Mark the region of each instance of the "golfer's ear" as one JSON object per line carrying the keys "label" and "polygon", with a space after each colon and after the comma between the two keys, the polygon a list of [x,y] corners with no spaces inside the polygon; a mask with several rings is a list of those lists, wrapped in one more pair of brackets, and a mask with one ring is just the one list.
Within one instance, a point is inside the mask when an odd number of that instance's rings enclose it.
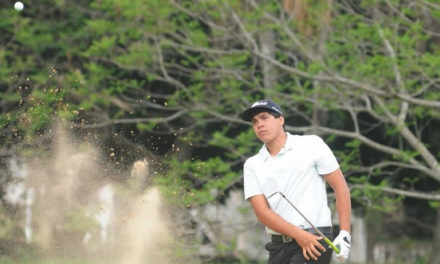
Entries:
{"label": "golfer's ear", "polygon": [[281,123],[281,125],[284,125],[285,121],[283,116],[280,116],[279,119]]}

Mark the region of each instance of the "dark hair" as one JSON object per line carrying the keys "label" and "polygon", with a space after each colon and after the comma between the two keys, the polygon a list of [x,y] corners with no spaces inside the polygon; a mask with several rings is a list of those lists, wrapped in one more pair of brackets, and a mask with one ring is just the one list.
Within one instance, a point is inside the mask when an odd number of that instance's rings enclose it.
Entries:
{"label": "dark hair", "polygon": [[[270,110],[267,112],[276,118],[278,118],[282,116],[281,114],[275,111]],[[285,127],[285,121],[283,124],[283,128],[284,132],[286,130]]]}

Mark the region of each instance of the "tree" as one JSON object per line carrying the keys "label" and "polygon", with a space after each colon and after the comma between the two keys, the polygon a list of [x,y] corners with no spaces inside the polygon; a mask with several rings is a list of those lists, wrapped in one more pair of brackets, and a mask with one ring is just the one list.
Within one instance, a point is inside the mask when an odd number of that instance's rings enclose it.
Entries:
{"label": "tree", "polygon": [[[406,215],[411,215],[408,208],[423,208],[430,211],[427,217],[418,219],[433,225],[440,177],[438,136],[435,129],[439,126],[438,41],[439,5],[432,1],[407,0],[345,1],[307,1],[306,9],[298,9],[304,1],[215,1],[136,1],[105,0],[69,3],[60,1],[53,5],[47,1],[40,1],[20,14],[2,10],[1,39],[0,60],[8,62],[1,67],[2,112],[0,118],[4,142],[21,142],[44,130],[52,115],[61,115],[76,122],[77,129],[100,135],[103,141],[143,153],[148,151],[170,158],[156,169],[165,175],[157,180],[169,186],[169,194],[183,200],[188,206],[221,200],[229,189],[241,186],[241,163],[260,146],[245,123],[238,118],[238,113],[257,98],[269,97],[280,102],[286,113],[288,131],[296,133],[318,133],[339,151],[337,155],[360,205],[384,211],[395,209],[396,203],[405,205]],[[16,145],[4,143],[2,153],[8,153]],[[61,20],[51,27],[49,22],[56,19]],[[439,245],[434,245],[434,252],[438,252]],[[426,230],[422,235],[431,236]]]}

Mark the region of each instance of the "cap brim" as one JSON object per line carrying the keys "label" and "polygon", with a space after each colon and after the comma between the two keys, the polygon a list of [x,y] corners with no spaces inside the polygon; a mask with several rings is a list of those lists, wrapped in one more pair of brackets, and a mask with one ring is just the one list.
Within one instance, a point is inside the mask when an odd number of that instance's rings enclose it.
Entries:
{"label": "cap brim", "polygon": [[264,107],[252,107],[254,108],[249,108],[246,110],[241,114],[240,113],[240,118],[245,121],[251,121],[252,118],[257,114],[264,111],[270,111],[271,109]]}

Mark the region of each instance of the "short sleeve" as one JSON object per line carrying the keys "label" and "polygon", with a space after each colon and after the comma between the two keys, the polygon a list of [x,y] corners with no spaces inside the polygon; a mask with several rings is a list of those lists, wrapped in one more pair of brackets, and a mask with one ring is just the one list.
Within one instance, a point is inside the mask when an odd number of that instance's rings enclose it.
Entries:
{"label": "short sleeve", "polygon": [[263,193],[262,189],[257,179],[255,174],[252,169],[248,166],[247,161],[244,165],[243,175],[244,183],[244,195],[246,200],[253,196],[258,195]]}
{"label": "short sleeve", "polygon": [[319,174],[322,175],[328,174],[334,171],[339,168],[339,164],[331,149],[328,146],[320,137],[317,137],[317,142],[316,140],[317,145],[316,148],[318,156],[316,162],[316,167]]}

